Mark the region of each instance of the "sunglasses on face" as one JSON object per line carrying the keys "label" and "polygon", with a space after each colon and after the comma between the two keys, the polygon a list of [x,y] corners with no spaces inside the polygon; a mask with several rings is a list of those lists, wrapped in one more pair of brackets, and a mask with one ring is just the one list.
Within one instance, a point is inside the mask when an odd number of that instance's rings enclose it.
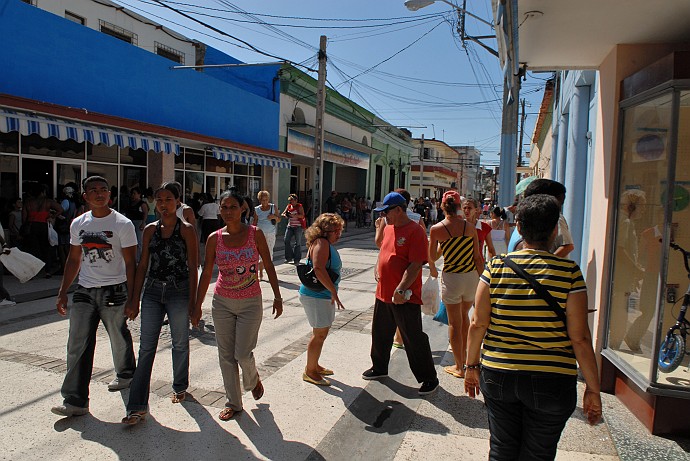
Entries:
{"label": "sunglasses on face", "polygon": [[394,206],[396,207],[391,207],[386,210],[380,212],[380,214],[385,215],[389,213],[395,209],[397,208],[401,208],[398,206]]}

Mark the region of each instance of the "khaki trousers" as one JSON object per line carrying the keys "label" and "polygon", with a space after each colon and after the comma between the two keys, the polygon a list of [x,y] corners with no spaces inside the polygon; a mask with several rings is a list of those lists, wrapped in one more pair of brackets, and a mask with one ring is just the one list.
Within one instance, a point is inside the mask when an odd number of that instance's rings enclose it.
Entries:
{"label": "khaki trousers", "polygon": [[251,391],[259,381],[253,351],[257,343],[258,333],[262,320],[262,300],[261,296],[244,299],[230,299],[216,294],[213,298],[212,305],[212,312],[218,349],[220,367],[227,399],[225,406],[237,411],[242,410],[242,394],[240,383],[239,368],[242,368],[242,383],[245,391]]}

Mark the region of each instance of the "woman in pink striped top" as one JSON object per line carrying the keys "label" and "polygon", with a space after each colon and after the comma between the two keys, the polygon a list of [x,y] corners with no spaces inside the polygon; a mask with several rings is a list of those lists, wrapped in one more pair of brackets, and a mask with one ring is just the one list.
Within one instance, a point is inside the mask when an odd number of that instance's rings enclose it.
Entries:
{"label": "woman in pink striped top", "polygon": [[226,226],[209,235],[206,245],[204,266],[200,280],[194,312],[199,315],[212,275],[214,263],[218,266],[219,272],[212,303],[212,311],[221,371],[227,398],[224,409],[218,414],[221,420],[226,421],[242,410],[242,391],[240,387],[239,367],[242,368],[242,383],[245,391],[251,390],[255,401],[262,397],[264,389],[256,368],[253,351],[256,346],[259,328],[263,317],[261,289],[257,273],[259,257],[264,261],[264,265],[274,296],[272,311],[276,318],[283,314],[282,300],[276,274],[265,237],[262,231],[254,226],[241,223],[243,197],[227,190],[220,196],[220,214]]}

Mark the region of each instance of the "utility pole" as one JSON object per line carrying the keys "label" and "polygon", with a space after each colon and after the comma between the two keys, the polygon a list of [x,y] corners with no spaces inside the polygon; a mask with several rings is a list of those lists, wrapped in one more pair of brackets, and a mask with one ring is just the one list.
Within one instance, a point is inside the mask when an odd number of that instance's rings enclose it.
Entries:
{"label": "utility pole", "polygon": [[520,131],[518,151],[518,157],[517,166],[520,167],[522,166],[522,154],[523,148],[524,126],[526,117],[525,108],[525,104],[526,102],[524,98],[521,101],[521,109],[522,113],[520,123]]}
{"label": "utility pole", "polygon": [[424,195],[423,194],[424,171],[424,134],[421,135],[420,150],[420,183],[419,181],[420,187],[420,196]]}
{"label": "utility pole", "polygon": [[316,98],[316,114],[315,125],[314,148],[314,154],[312,200],[312,218],[314,219],[321,214],[323,179],[324,152],[324,122],[326,91],[325,85],[326,81],[326,61],[327,63],[326,49],[327,37],[323,34],[320,38],[320,45],[318,55],[318,59],[319,63]]}

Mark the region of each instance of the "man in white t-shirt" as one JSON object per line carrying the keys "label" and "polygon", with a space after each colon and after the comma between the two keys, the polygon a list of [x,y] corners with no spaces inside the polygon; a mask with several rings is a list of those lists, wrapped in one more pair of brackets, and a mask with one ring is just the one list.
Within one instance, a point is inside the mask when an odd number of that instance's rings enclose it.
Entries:
{"label": "man in white t-shirt", "polygon": [[93,176],[84,180],[83,198],[91,210],[73,219],[70,229],[70,249],[56,303],[58,313],[63,316],[67,313],[67,291],[78,274],[78,287],[73,296],[69,319],[70,324],[67,348],[67,370],[61,390],[64,404],[51,408],[53,413],[63,416],[79,416],[89,413],[89,385],[93,363],[98,324],[102,321],[109,335],[116,377],[107,387],[112,391],[128,388],[135,370],[135,359],[131,335],[127,327],[126,320],[135,318],[137,314],[126,311],[130,294],[133,290],[137,241],[134,225],[123,215],[108,207],[110,192],[106,179],[98,176]]}

